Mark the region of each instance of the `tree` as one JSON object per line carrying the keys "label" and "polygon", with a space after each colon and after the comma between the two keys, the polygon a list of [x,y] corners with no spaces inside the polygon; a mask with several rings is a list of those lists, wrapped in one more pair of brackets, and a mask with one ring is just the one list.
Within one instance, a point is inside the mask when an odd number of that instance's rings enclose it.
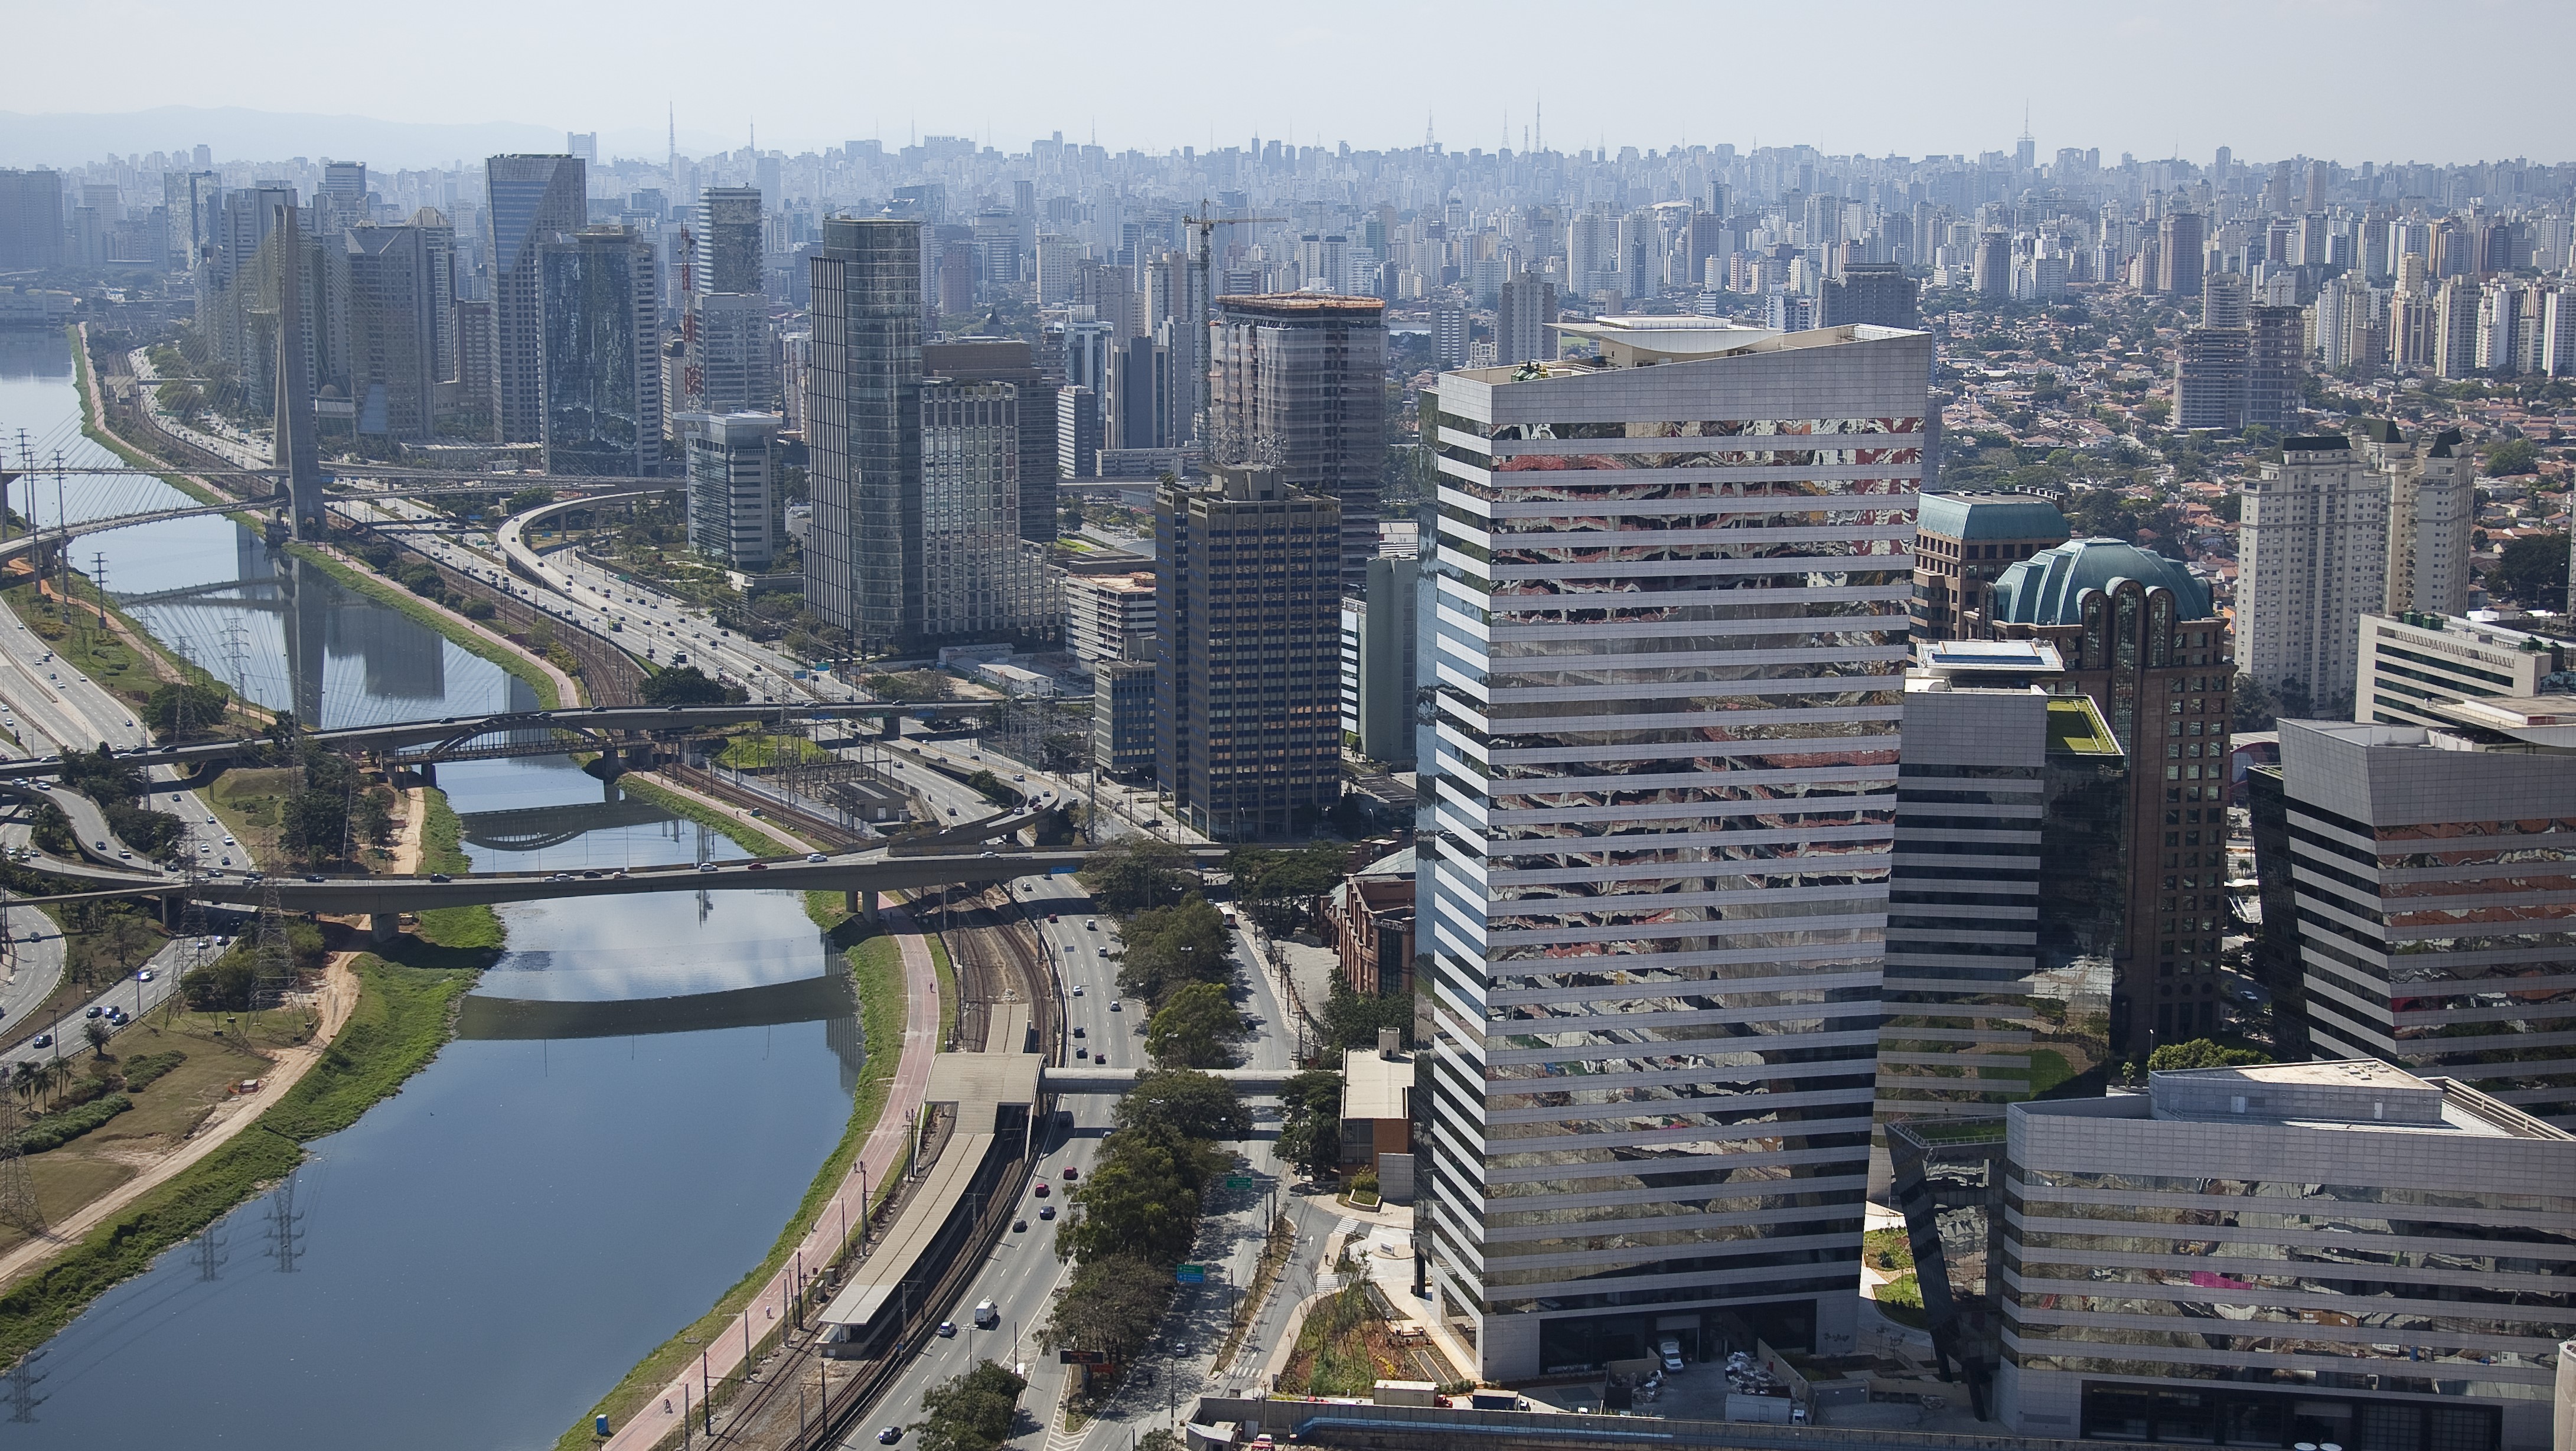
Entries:
{"label": "tree", "polygon": [[2275,727],[2277,716],[2277,706],[2270,690],[2250,674],[2240,673],[2235,677],[2232,693],[2232,727],[2238,733],[2269,731]]}
{"label": "tree", "polygon": [[1216,982],[1194,982],[1176,988],[1150,1020],[1146,1037],[1147,1050],[1158,1067],[1198,1069],[1234,1066],[1236,1056],[1231,1046],[1246,1034],[1245,1024],[1226,987]]}
{"label": "tree", "polygon": [[555,493],[549,488],[538,486],[520,490],[510,495],[506,502],[507,511],[513,515],[550,504],[555,501]]}
{"label": "tree", "polygon": [[1292,931],[1306,923],[1316,898],[1332,890],[1345,874],[1349,849],[1337,843],[1316,843],[1284,851],[1255,847],[1237,847],[1226,860],[1237,900],[1272,932]]}
{"label": "tree", "polygon": [[956,680],[944,673],[927,669],[906,672],[872,674],[865,678],[866,688],[880,700],[899,703],[926,703],[950,700],[955,694]]}
{"label": "tree", "polygon": [[1126,837],[1112,842],[1091,854],[1076,875],[1104,911],[1123,916],[1179,900],[1188,879],[1189,858],[1174,844],[1151,837]]}
{"label": "tree", "polygon": [[1405,995],[1362,995],[1336,976],[1331,983],[1325,1007],[1322,1027],[1329,1046],[1341,1050],[1374,1048],[1380,1028],[1397,1028],[1409,1041],[1415,1014],[1412,999]]}
{"label": "tree", "polygon": [[1154,1126],[1198,1140],[1244,1139],[1251,1132],[1251,1119],[1235,1086],[1211,1074],[1184,1069],[1163,1069],[1140,1074],[1134,1087],[1116,1102],[1113,1114],[1118,1128]]}
{"label": "tree", "polygon": [[1126,954],[1117,978],[1122,994],[1144,1000],[1150,1009],[1159,1011],[1171,993],[1193,982],[1221,982],[1229,975],[1232,944],[1218,912],[1194,894],[1176,906],[1138,913],[1124,927]]}
{"label": "tree", "polygon": [[2540,451],[2530,440],[2514,436],[2485,451],[2483,465],[2487,477],[2499,478],[2536,472]]}
{"label": "tree", "polygon": [[2205,1037],[2183,1042],[2163,1045],[2153,1050],[2148,1060],[2149,1071],[2155,1072],[2238,1066],[2273,1062],[2270,1056],[2257,1050],[2229,1048]]}
{"label": "tree", "polygon": [[652,671],[642,681],[639,692],[645,704],[657,706],[734,704],[748,701],[748,691],[740,686],[726,684],[708,677],[695,666],[673,666]]}
{"label": "tree", "polygon": [[84,1037],[94,1051],[104,1054],[112,1035],[112,1028],[102,1019],[90,1019],[85,1022],[83,1030]]}
{"label": "tree", "polygon": [[923,1392],[924,1419],[912,1424],[920,1432],[923,1451],[997,1451],[1011,1435],[1018,1417],[1018,1399],[1027,1383],[1008,1369],[987,1358],[971,1370]]}
{"label": "tree", "polygon": [[1147,1135],[1120,1130],[1107,1143],[1111,1147],[1070,1197],[1069,1215],[1060,1225],[1056,1239],[1057,1255],[1088,1261],[1119,1253],[1133,1253],[1164,1267],[1179,1263],[1194,1242],[1198,1207],[1191,1179],[1169,1142]]}
{"label": "tree", "polygon": [[2489,591],[2531,607],[2558,609],[2565,608],[2569,578],[2569,537],[2565,532],[2519,537],[2506,544],[2496,567],[2485,577]]}
{"label": "tree", "polygon": [[183,728],[200,731],[222,722],[230,701],[230,692],[222,685],[210,682],[174,683],[163,684],[151,694],[144,708],[145,724],[166,740],[176,740]]}
{"label": "tree", "polygon": [[1057,1293],[1048,1318],[1036,1331],[1041,1344],[1049,1349],[1076,1348],[1104,1351],[1113,1361],[1124,1362],[1149,1340],[1171,1298],[1172,1279],[1166,1270],[1135,1254],[1115,1252],[1082,1262]]}
{"label": "tree", "polygon": [[1283,1119],[1276,1150],[1282,1160],[1295,1165],[1310,1178],[1322,1178],[1335,1173],[1339,1159],[1341,1102],[1343,1094],[1343,1075],[1335,1069],[1311,1069],[1293,1076],[1282,1089]]}

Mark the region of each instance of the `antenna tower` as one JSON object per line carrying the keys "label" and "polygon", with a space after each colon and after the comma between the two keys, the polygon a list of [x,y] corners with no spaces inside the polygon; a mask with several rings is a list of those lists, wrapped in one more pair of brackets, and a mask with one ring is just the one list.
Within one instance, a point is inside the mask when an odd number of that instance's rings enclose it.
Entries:
{"label": "antenna tower", "polygon": [[20,1113],[17,1104],[5,1094],[0,1094],[0,1221],[32,1235],[42,1232],[46,1226],[19,1143]]}

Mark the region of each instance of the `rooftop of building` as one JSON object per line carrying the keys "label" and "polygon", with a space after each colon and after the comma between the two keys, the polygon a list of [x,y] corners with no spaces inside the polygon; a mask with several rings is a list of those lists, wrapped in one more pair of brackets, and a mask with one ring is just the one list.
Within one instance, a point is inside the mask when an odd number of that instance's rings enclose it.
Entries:
{"label": "rooftop of building", "polygon": [[1981,491],[1944,494],[1924,494],[1919,502],[1917,532],[1964,541],[2027,540],[2036,539],[2065,540],[2072,530],[2054,501],[2032,494],[1997,491]]}
{"label": "rooftop of building", "polygon": [[2352,441],[2342,434],[2290,436],[2283,440],[2282,447],[2285,453],[2349,451]]}
{"label": "rooftop of building", "polygon": [[1248,295],[1232,294],[1216,297],[1215,304],[1229,312],[1290,317],[1345,316],[1352,318],[1382,317],[1386,305],[1380,298],[1322,293],[1297,293]]}
{"label": "rooftop of building", "polygon": [[2087,695],[2053,697],[2048,703],[2046,721],[2048,746],[2051,751],[2085,756],[2120,757],[2126,753],[2092,700]]}
{"label": "rooftop of building", "polygon": [[1067,585],[1092,589],[1105,593],[1152,595],[1156,588],[1156,576],[1148,571],[1129,573],[1080,576],[1069,575],[1066,580]]}
{"label": "rooftop of building", "polygon": [[2149,588],[2169,588],[2177,597],[2179,619],[2194,620],[2212,617],[2210,590],[2180,562],[2112,538],[2074,539],[2009,566],[1993,586],[1992,622],[2043,626],[2081,623],[2079,600],[2086,588],[2107,591],[2120,579],[2136,579]]}
{"label": "rooftop of building", "polygon": [[1548,325],[1561,335],[1592,340],[1599,349],[1599,358],[1505,364],[1487,368],[1451,370],[1483,382],[1498,384],[1590,375],[1600,371],[1768,352],[1816,348],[1913,335],[1913,331],[1856,323],[1789,333],[1690,315],[1657,315],[1562,321]]}
{"label": "rooftop of building", "polygon": [[1391,1056],[1375,1048],[1346,1050],[1344,1065],[1345,1083],[1340,1116],[1346,1120],[1410,1118],[1409,1095],[1414,1082],[1414,1067],[1411,1055],[1396,1053]]}
{"label": "rooftop of building", "polygon": [[2423,1077],[2381,1060],[2364,1059],[2247,1065],[2150,1073],[2147,1091],[2092,1099],[2074,1098],[2010,1105],[2009,1115],[2149,1120],[2177,1124],[2229,1124],[2293,1130],[2454,1136],[2479,1139],[2523,1139],[2559,1146],[2576,1146],[2576,1136],[2450,1078]]}

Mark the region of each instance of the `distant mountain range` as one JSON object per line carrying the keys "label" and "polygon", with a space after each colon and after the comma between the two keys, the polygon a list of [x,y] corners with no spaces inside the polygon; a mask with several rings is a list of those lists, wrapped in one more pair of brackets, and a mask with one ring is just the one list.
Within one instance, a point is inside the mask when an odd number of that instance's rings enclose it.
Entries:
{"label": "distant mountain range", "polygon": [[506,152],[556,152],[567,144],[564,130],[517,122],[455,123],[394,122],[367,117],[268,112],[234,107],[215,108],[172,106],[130,112],[26,114],[0,111],[0,167],[59,167],[159,150],[184,153],[203,143],[218,162],[283,160],[297,156],[361,161],[380,170],[440,167]]}

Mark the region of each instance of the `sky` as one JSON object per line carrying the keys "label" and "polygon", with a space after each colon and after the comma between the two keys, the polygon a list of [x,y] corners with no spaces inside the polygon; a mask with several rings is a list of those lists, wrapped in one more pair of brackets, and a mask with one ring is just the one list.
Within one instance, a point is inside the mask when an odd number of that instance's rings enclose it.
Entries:
{"label": "sky", "polygon": [[[1543,140],[1556,149],[1808,143],[1832,154],[1908,155],[2009,150],[2027,114],[2043,160],[2062,145],[2205,160],[2222,144],[2249,161],[2306,154],[2341,161],[2564,160],[2572,136],[2550,67],[2576,43],[2576,7],[2563,0],[2458,0],[2435,6],[2374,0],[2165,0],[2146,6],[1996,3],[1783,5],[1661,0],[1235,4],[980,0],[968,5],[844,3],[709,7],[704,0],[444,0],[417,6],[302,0],[120,4],[111,34],[95,6],[0,0],[0,41],[20,57],[102,55],[99,63],[14,66],[3,106],[16,113],[127,111],[173,105],[339,114],[410,123],[509,123],[600,132],[608,154],[660,155],[668,105],[689,152],[758,144],[795,151],[873,137],[897,146],[915,134],[969,135],[1013,151],[1046,134],[1152,151],[1274,138],[1368,149],[1420,144],[1427,130],[1453,150]],[[2495,57],[2533,56],[2518,75],[2490,74]]]}

